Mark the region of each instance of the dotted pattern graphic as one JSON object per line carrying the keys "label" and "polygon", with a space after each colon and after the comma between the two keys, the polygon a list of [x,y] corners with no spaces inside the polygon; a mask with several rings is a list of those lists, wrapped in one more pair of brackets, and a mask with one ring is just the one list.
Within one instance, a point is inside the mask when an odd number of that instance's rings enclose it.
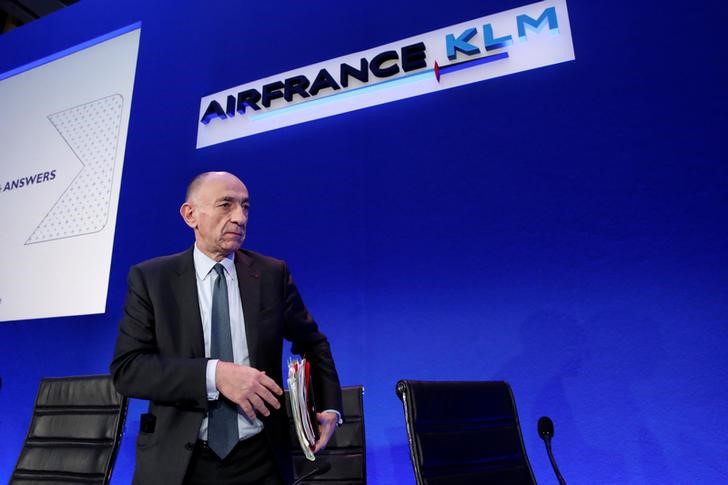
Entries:
{"label": "dotted pattern graphic", "polygon": [[104,228],[108,219],[114,170],[123,105],[123,96],[116,94],[47,116],[49,120],[60,134],[82,164],[83,168],[27,240],[25,244],[30,244],[94,233]]}

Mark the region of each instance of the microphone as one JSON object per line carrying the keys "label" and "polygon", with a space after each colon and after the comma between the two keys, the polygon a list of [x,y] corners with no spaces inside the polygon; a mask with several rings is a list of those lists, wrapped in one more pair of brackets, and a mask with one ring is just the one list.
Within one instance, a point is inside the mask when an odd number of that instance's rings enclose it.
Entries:
{"label": "microphone", "polygon": [[319,466],[314,468],[310,471],[304,474],[294,481],[292,485],[297,485],[301,484],[305,480],[317,475],[323,474],[327,472],[331,469],[331,465],[328,461],[323,461]]}
{"label": "microphone", "polygon": [[542,439],[550,444],[550,441],[554,434],[554,428],[552,420],[546,416],[542,416],[538,421],[538,431],[539,435]]}
{"label": "microphone", "polygon": [[554,426],[552,420],[546,416],[542,416],[538,421],[538,434],[544,441],[549,459],[553,468],[560,485],[567,485],[559,470],[552,452],[551,441],[554,435]]}

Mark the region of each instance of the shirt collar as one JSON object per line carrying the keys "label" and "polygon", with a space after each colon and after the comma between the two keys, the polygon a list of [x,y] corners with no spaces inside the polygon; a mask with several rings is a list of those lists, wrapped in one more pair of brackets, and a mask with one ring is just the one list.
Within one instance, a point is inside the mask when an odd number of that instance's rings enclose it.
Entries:
{"label": "shirt collar", "polygon": [[[193,252],[193,256],[195,269],[197,276],[200,280],[204,280],[210,273],[214,265],[219,263],[200,251],[195,242]],[[234,253],[232,253],[219,262],[225,269],[234,281],[236,274],[234,263]]]}

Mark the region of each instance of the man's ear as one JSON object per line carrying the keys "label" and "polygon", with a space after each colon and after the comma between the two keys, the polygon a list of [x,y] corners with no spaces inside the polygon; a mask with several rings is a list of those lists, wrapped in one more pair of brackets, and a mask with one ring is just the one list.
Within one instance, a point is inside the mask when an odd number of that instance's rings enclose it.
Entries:
{"label": "man's ear", "polygon": [[197,225],[197,221],[195,208],[188,202],[184,202],[180,208],[180,214],[185,222],[190,228],[195,229]]}

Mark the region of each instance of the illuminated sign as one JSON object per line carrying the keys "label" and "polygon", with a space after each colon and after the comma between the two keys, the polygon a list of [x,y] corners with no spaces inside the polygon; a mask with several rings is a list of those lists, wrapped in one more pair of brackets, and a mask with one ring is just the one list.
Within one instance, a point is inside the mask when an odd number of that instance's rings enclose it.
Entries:
{"label": "illuminated sign", "polygon": [[200,105],[197,144],[199,148],[279,128],[380,104],[429,93],[544,66],[574,60],[574,54],[567,9],[565,0],[541,2],[465,22],[375,48],[289,71],[228,89],[202,98]]}

